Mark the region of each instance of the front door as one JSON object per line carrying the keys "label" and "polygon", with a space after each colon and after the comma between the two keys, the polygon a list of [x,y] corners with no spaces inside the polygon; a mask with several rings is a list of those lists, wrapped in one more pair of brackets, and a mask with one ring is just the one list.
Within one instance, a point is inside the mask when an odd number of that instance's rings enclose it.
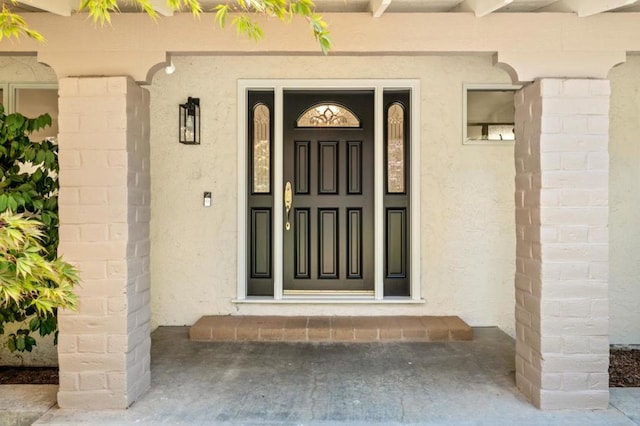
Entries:
{"label": "front door", "polygon": [[283,173],[284,183],[283,294],[373,294],[374,285],[374,93],[370,90],[348,91],[307,91],[291,90],[284,93]]}

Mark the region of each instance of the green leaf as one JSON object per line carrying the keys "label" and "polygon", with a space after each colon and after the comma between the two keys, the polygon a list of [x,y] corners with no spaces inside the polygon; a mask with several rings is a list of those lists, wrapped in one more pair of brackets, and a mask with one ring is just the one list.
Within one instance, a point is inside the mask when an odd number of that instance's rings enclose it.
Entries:
{"label": "green leaf", "polygon": [[45,156],[45,166],[49,168],[52,166],[56,159],[54,153],[50,151],[46,151]]}
{"label": "green leaf", "polygon": [[45,336],[52,333],[57,330],[57,319],[55,315],[52,315],[45,318],[45,319],[41,321],[40,329],[39,331],[41,336]]}
{"label": "green leaf", "polygon": [[33,173],[31,177],[31,178],[33,182],[37,182],[41,180],[43,176],[43,172],[41,168],[38,167]]}
{"label": "green leaf", "polygon": [[33,337],[29,335],[25,335],[25,346],[27,351],[30,352],[32,351],[33,347],[37,345],[36,341]]}
{"label": "green leaf", "polygon": [[57,197],[51,197],[45,200],[44,207],[46,210],[53,210],[57,209]]}
{"label": "green leaf", "polygon": [[16,339],[16,349],[21,352],[25,350],[26,348],[25,336],[23,335],[18,335]]}
{"label": "green leaf", "polygon": [[35,157],[35,161],[34,164],[41,164],[45,161],[46,151],[42,150],[44,149],[39,149]]}
{"label": "green leaf", "polygon": [[230,5],[226,4],[222,4],[217,6],[213,9],[216,11],[215,18],[215,20],[221,28],[225,28],[230,8]]}
{"label": "green leaf", "polygon": [[25,123],[28,120],[23,115],[14,113],[15,114],[10,114],[15,117],[15,121],[13,122],[13,126],[17,129],[21,128]]}
{"label": "green leaf", "polygon": [[10,352],[15,352],[17,348],[16,343],[15,335],[13,334],[12,334],[8,337],[7,344],[8,348]]}
{"label": "green leaf", "polygon": [[0,194],[0,212],[2,212],[6,211],[8,204],[8,199],[7,194]]}
{"label": "green leaf", "polygon": [[39,329],[41,324],[40,318],[36,316],[37,317],[33,317],[31,321],[29,323],[29,328],[31,331],[35,331]]}
{"label": "green leaf", "polygon": [[[22,193],[15,193],[13,194],[13,198],[18,206],[20,206],[24,207],[25,201],[21,194]],[[15,212],[15,209],[14,210]]]}
{"label": "green leaf", "polygon": [[28,27],[25,20],[19,15],[14,13],[5,6],[5,2],[3,2],[0,12],[0,41],[4,38],[17,38],[22,34],[39,41],[44,41],[43,35],[33,30]]}
{"label": "green leaf", "polygon": [[11,196],[9,195],[7,198],[7,203],[8,209],[14,212],[17,210],[18,204],[16,200]]}

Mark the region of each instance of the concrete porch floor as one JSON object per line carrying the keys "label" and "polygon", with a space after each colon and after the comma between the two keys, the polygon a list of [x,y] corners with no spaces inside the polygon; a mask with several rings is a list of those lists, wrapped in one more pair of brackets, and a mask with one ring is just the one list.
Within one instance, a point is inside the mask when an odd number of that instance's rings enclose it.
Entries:
{"label": "concrete porch floor", "polygon": [[161,327],[152,334],[152,388],[128,410],[89,412],[51,409],[35,424],[46,425],[201,424],[359,424],[502,425],[632,425],[640,420],[640,392],[613,393],[612,403],[627,407],[627,414],[612,406],[604,411],[567,411],[545,412],[538,410],[525,401],[514,385],[514,341],[497,328],[475,328],[473,341],[416,343],[319,343],[193,342],[188,340],[188,327]]}

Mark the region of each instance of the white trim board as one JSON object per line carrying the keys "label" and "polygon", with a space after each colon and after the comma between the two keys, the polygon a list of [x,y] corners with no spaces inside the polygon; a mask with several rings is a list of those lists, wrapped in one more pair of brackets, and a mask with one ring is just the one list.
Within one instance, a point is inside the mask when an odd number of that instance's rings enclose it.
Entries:
{"label": "white trim board", "polygon": [[[284,301],[288,303],[319,303],[319,299],[296,299],[283,295],[283,267],[282,262],[283,240],[283,212],[282,203],[274,201],[273,234],[274,266],[274,298],[249,298],[246,294],[247,270],[246,266],[247,258],[247,155],[248,138],[247,131],[247,95],[249,90],[274,90],[274,138],[273,151],[274,183],[273,188],[274,200],[283,200],[283,95],[285,90],[323,89],[327,90],[366,89],[374,90],[374,110],[375,118],[374,141],[374,161],[375,165],[374,186],[374,226],[377,231],[383,229],[383,205],[382,198],[384,181],[383,146],[383,94],[385,89],[407,89],[411,91],[411,121],[410,192],[411,208],[410,235],[411,253],[410,262],[411,274],[410,297],[400,300],[417,302],[421,301],[421,272],[420,173],[420,80],[359,80],[262,79],[250,80],[240,79],[237,86],[238,108],[237,112],[238,140],[238,223],[237,282],[237,298],[232,302],[239,303],[273,303],[277,301]],[[374,247],[375,267],[374,298],[361,300],[358,303],[400,303],[399,298],[383,298],[383,261],[384,257],[383,232],[375,232]],[[345,299],[325,299],[322,303],[346,303]]]}

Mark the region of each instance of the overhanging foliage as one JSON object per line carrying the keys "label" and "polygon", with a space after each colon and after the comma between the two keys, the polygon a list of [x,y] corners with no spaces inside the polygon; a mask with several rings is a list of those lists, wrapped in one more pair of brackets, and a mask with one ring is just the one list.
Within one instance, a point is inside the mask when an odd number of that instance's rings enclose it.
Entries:
{"label": "overhanging foliage", "polygon": [[[236,27],[238,33],[257,41],[264,37],[263,31],[255,18],[259,16],[265,16],[274,17],[286,23],[296,16],[303,18],[309,23],[313,36],[317,41],[323,53],[327,53],[331,48],[332,43],[326,23],[321,16],[315,12],[315,3],[311,0],[231,0],[218,5],[211,11],[215,13],[215,22],[224,29],[231,15],[231,26]],[[30,28],[22,16],[15,11],[16,0],[2,1],[2,8],[0,12],[0,41],[4,38],[17,38],[22,34],[43,42],[44,36],[37,31]],[[90,17],[97,23],[104,25],[111,22],[111,14],[119,12],[118,0],[79,0],[78,12],[87,11]],[[178,12],[187,11],[198,17],[203,13],[203,8],[199,0],[166,0],[167,9]],[[135,5],[155,20],[158,15],[152,4],[151,0],[129,0],[128,4]]]}

